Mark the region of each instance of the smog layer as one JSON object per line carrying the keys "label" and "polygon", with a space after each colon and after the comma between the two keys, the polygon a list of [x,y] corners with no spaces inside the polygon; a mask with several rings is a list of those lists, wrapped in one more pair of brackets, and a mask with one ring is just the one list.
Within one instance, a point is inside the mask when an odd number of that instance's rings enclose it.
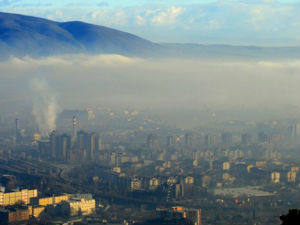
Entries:
{"label": "smog layer", "polygon": [[20,58],[11,58],[0,63],[1,69],[1,96],[0,103],[5,111],[13,104],[20,104],[31,103],[37,124],[47,124],[47,129],[40,127],[44,135],[55,128],[53,124],[57,110],[56,96],[58,100],[57,104],[65,108],[88,107],[107,105],[111,107],[128,107],[160,113],[164,115],[170,112],[185,117],[186,113],[192,111],[194,116],[198,116],[218,112],[222,115],[230,115],[231,119],[240,118],[246,118],[249,114],[251,119],[257,117],[272,118],[272,116],[292,116],[297,115],[299,98],[299,64],[297,60],[266,61],[242,60],[238,61],[224,60],[186,60],[176,59],[154,60],[127,57],[119,55],[66,55],[36,59],[28,57]]}

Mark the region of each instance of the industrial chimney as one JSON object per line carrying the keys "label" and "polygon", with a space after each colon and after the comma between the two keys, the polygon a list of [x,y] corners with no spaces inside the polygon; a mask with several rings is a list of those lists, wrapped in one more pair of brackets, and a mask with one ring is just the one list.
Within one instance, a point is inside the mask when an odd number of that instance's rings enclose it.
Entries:
{"label": "industrial chimney", "polygon": [[74,146],[77,140],[77,119],[75,115],[73,117],[73,127],[72,142],[73,146]]}

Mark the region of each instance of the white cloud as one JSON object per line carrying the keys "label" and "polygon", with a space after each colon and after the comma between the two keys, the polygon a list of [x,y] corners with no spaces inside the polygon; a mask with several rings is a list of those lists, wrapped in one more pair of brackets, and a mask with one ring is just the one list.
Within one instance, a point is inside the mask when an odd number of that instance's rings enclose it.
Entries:
{"label": "white cloud", "polygon": [[111,18],[112,22],[112,24],[123,25],[124,25],[128,23],[127,19],[128,17],[124,10],[122,9],[118,9],[116,13],[113,16],[113,18]]}
{"label": "white cloud", "polygon": [[96,10],[91,13],[91,17],[93,20],[97,20],[103,13],[102,10]]}
{"label": "white cloud", "polygon": [[128,23],[128,16],[123,9],[112,10],[108,9],[99,9],[95,10],[92,10],[87,13],[86,14],[87,19],[91,21],[90,22],[102,25],[109,26],[118,26],[127,25]]}
{"label": "white cloud", "polygon": [[250,19],[253,25],[256,30],[264,29],[268,26],[271,27],[275,25],[271,23],[276,23],[276,20],[281,19],[287,19],[291,14],[292,8],[289,6],[283,6],[271,5],[264,4],[260,5],[257,5],[251,8],[250,11]]}
{"label": "white cloud", "polygon": [[177,17],[184,12],[184,8],[182,7],[178,7],[172,6],[174,7],[168,8],[164,11],[160,12],[152,18],[151,22],[157,25],[168,25],[175,24],[176,22]]}
{"label": "white cloud", "polygon": [[139,15],[137,15],[136,18],[136,24],[140,25],[144,25],[146,21],[145,18]]}
{"label": "white cloud", "polygon": [[58,10],[51,11],[50,14],[48,14],[47,18],[51,20],[62,21],[67,21],[71,19],[72,17],[68,14],[64,13],[63,10],[57,9]]}
{"label": "white cloud", "polygon": [[216,20],[210,20],[208,23],[208,29],[214,30],[215,29],[219,29],[220,27],[220,22]]}

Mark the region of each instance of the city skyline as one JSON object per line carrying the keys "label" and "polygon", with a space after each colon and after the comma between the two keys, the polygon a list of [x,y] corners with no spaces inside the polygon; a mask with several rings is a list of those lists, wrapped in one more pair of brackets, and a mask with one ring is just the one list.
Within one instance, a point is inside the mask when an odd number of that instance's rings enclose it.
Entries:
{"label": "city skyline", "polygon": [[300,101],[299,63],[300,55],[300,2],[293,0],[151,0],[92,0],[88,1],[78,0],[0,0],[0,224],[13,225],[79,224],[84,225],[113,224],[118,225],[281,225],[293,215],[299,217],[300,158],[300,137],[299,105]]}

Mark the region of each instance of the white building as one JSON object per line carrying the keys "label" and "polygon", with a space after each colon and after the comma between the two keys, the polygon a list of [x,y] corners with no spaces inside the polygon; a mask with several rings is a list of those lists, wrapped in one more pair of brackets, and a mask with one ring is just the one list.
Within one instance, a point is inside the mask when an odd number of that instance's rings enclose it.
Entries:
{"label": "white building", "polygon": [[278,172],[272,172],[271,175],[271,182],[276,184],[280,182],[280,173]]}
{"label": "white building", "polygon": [[293,171],[291,171],[287,173],[287,181],[290,182],[296,182],[297,173]]}
{"label": "white building", "polygon": [[185,184],[194,184],[194,178],[192,176],[189,176],[185,177]]}
{"label": "white building", "polygon": [[142,182],[137,178],[133,178],[130,183],[130,189],[131,191],[140,190],[142,189]]}
{"label": "white building", "polygon": [[230,163],[228,162],[224,162],[223,165],[223,170],[229,170],[230,168]]}
{"label": "white building", "polygon": [[68,203],[70,206],[71,216],[77,215],[81,213],[83,215],[87,215],[91,214],[95,211],[96,207],[96,203],[94,199],[75,198],[69,199]]}
{"label": "white building", "polygon": [[157,188],[159,185],[159,180],[156,178],[151,178],[149,182],[149,189],[152,190],[157,189]]}

